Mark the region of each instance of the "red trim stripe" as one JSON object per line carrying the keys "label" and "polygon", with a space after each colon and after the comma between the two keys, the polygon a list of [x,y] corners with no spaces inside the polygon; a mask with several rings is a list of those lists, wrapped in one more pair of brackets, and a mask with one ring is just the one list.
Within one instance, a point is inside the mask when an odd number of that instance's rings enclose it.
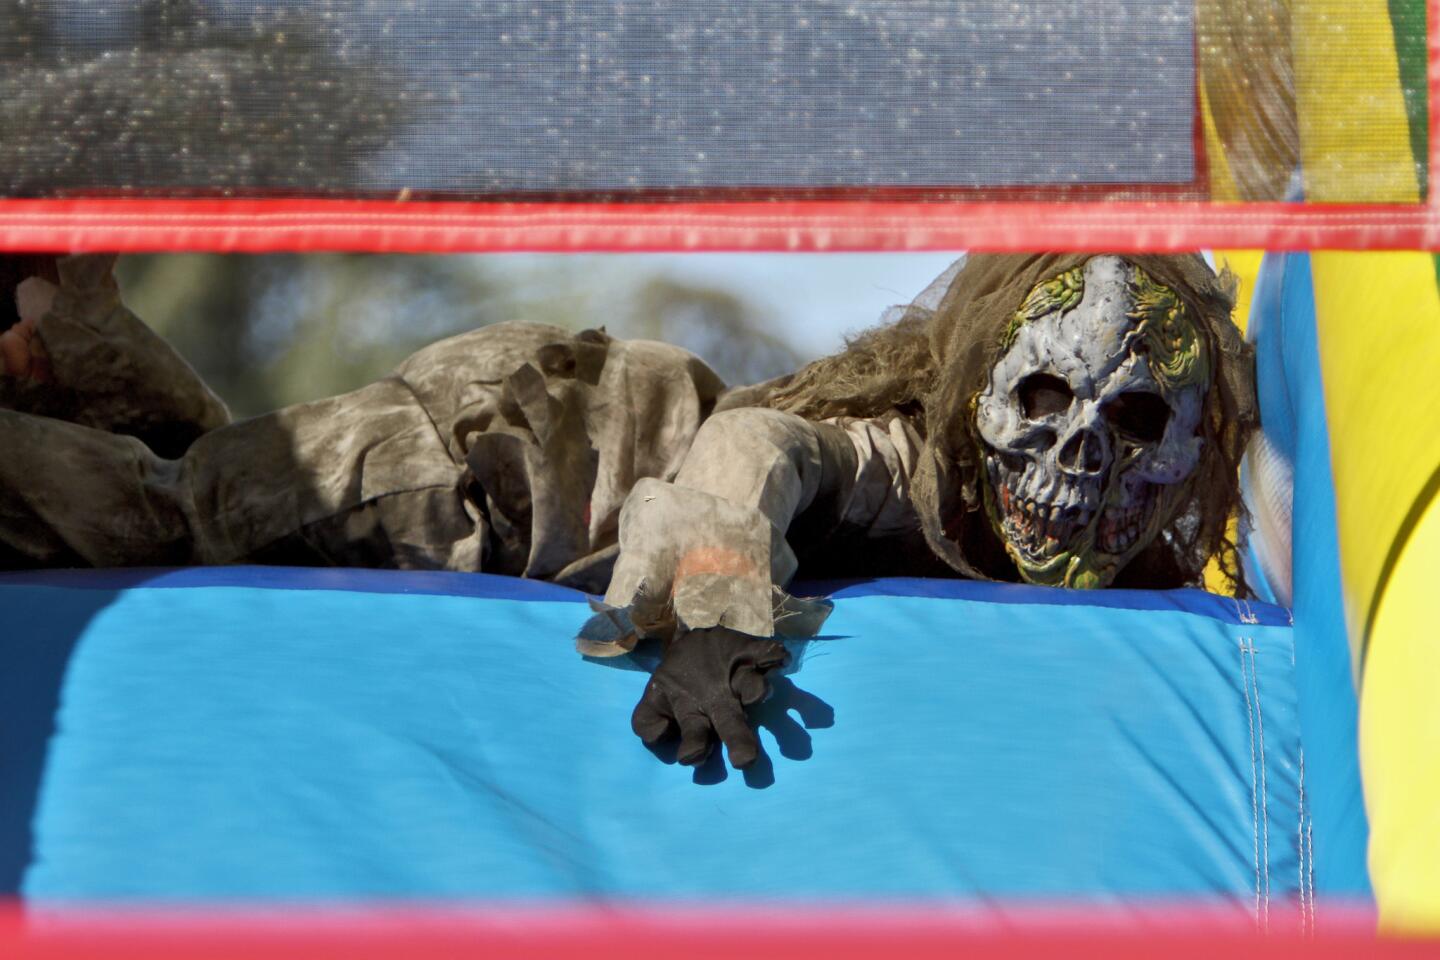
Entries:
{"label": "red trim stripe", "polygon": [[1428,67],[1427,78],[1428,144],[1429,162],[1427,167],[1429,183],[1425,191],[1432,209],[1440,209],[1440,191],[1434,189],[1435,178],[1440,174],[1440,130],[1440,0],[1427,0],[1427,55]]}
{"label": "red trim stripe", "polygon": [[[320,250],[434,253],[547,251],[563,252],[722,251],[1074,250],[1167,252],[1200,248],[1331,249],[1414,249],[1440,252],[1440,190],[1425,205],[1214,204],[1201,201],[975,200],[840,199],[662,203],[497,202],[493,203],[257,199],[243,200],[122,199],[0,200],[0,251],[75,252],[90,250],[255,252]],[[1440,166],[1440,30],[1429,30],[1430,171]],[[1440,0],[1428,0],[1429,24],[1440,24]]]}
{"label": "red trim stripe", "polygon": [[443,957],[531,958],[584,956],[589,960],[636,960],[649,956],[695,960],[773,957],[880,958],[1015,958],[1077,956],[1179,960],[1267,958],[1440,957],[1440,940],[1376,940],[1369,913],[1341,911],[1326,931],[1312,937],[1297,930],[1258,932],[1248,911],[1231,906],[1134,907],[1090,906],[966,909],[903,907],[758,908],[731,905],[708,908],[641,909],[591,905],[574,907],[282,908],[132,910],[75,908],[48,911],[0,910],[0,955],[13,960],[66,960],[81,957],[163,960],[184,957],[296,960]]}
{"label": "red trim stripe", "polygon": [[877,251],[961,249],[999,251],[1048,249],[1164,252],[1201,248],[1334,249],[1440,249],[1440,209],[1433,205],[1214,204],[1195,202],[964,202],[952,203],[821,201],[647,204],[396,202],[333,200],[242,200],[70,199],[66,200],[0,200],[0,250],[38,252],[118,251],[213,251],[217,252],[334,251],[412,252]]}

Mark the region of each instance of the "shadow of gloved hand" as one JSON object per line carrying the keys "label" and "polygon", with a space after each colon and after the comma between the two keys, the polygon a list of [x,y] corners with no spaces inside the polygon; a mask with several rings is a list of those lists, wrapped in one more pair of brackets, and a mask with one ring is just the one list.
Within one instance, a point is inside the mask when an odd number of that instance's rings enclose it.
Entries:
{"label": "shadow of gloved hand", "polygon": [[682,633],[670,642],[633,713],[632,730],[649,746],[679,730],[680,740],[677,758],[682,765],[698,765],[708,757],[717,738],[724,743],[732,766],[741,769],[753,763],[759,755],[759,742],[743,708],[764,699],[766,692],[765,672],[784,664],[787,655],[784,646],[776,640],[749,636],[721,626]]}

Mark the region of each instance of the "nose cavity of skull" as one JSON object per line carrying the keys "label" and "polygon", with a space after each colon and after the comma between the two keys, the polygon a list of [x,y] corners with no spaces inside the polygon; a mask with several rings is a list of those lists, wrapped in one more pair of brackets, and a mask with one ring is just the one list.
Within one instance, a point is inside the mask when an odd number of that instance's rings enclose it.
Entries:
{"label": "nose cavity of skull", "polygon": [[1065,441],[1058,454],[1057,461],[1062,471],[1076,475],[1092,476],[1101,473],[1106,465],[1106,440],[1099,431],[1087,427],[1073,432]]}

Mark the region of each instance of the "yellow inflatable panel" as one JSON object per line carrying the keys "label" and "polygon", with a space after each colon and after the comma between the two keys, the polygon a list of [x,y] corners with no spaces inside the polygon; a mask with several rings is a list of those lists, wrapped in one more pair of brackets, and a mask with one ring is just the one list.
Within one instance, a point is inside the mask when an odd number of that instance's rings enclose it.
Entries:
{"label": "yellow inflatable panel", "polygon": [[1264,252],[1257,250],[1217,250],[1212,253],[1218,268],[1229,268],[1236,276],[1239,282],[1237,301],[1234,313],[1234,320],[1242,333],[1246,330],[1257,279]]}
{"label": "yellow inflatable panel", "polygon": [[1440,930],[1440,667],[1440,507],[1429,501],[1440,464],[1440,305],[1434,256],[1426,253],[1317,253],[1312,256],[1319,339],[1336,499],[1341,568],[1348,629],[1360,678],[1361,761],[1371,827],[1370,866],[1383,922],[1391,928]]}
{"label": "yellow inflatable panel", "polygon": [[1232,173],[1226,152],[1219,135],[1206,91],[1203,84],[1200,89],[1200,103],[1208,168],[1210,200],[1220,202],[1235,202],[1242,199]]}
{"label": "yellow inflatable panel", "polygon": [[1314,202],[1418,202],[1419,194],[1388,0],[1305,0],[1291,5],[1292,45],[1305,199]]}
{"label": "yellow inflatable panel", "polygon": [[[1440,933],[1440,702],[1440,509],[1427,501],[1440,459],[1440,303],[1433,255],[1416,253],[1315,253],[1312,258],[1321,364],[1329,426],[1346,619],[1360,685],[1361,763],[1371,827],[1370,868],[1384,926]],[[1310,201],[1419,202],[1420,196],[1387,0],[1307,0],[1292,6],[1292,43],[1305,198]]]}
{"label": "yellow inflatable panel", "polygon": [[1360,707],[1361,749],[1371,826],[1370,873],[1380,908],[1382,925],[1390,930],[1440,933],[1440,621],[1440,498],[1434,498],[1406,544],[1381,602],[1374,624]]}
{"label": "yellow inflatable panel", "polygon": [[1358,657],[1376,600],[1381,574],[1408,513],[1440,462],[1440,295],[1437,291],[1434,257],[1420,252],[1318,252],[1312,255],[1320,355],[1330,433],[1341,563],[1349,633]]}

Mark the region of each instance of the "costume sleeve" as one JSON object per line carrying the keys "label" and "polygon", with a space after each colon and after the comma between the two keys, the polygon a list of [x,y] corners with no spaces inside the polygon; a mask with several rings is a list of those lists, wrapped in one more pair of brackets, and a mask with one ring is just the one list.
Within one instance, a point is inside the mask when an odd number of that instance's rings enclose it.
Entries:
{"label": "costume sleeve", "polygon": [[121,303],[109,256],[88,255],[65,258],[59,262],[60,283],[47,312],[38,320],[36,331],[53,369],[53,383],[32,387],[25,396],[13,398],[12,407],[142,439],[161,456],[176,457],[197,437],[230,421],[228,410],[181,356]]}
{"label": "costume sleeve", "polygon": [[829,603],[792,598],[782,590],[796,570],[796,557],[785,537],[795,519],[804,515],[807,537],[840,530],[886,536],[914,523],[908,496],[908,476],[917,446],[911,427],[873,421],[839,420],[817,423],[771,409],[745,408],[715,414],[702,426],[673,484],[650,478],[636,483],[620,516],[620,556],[603,606],[590,626],[611,628],[581,633],[581,650],[592,655],[612,655],[630,648],[637,636],[667,636],[676,630],[723,626],[755,636],[813,635],[829,612]]}

